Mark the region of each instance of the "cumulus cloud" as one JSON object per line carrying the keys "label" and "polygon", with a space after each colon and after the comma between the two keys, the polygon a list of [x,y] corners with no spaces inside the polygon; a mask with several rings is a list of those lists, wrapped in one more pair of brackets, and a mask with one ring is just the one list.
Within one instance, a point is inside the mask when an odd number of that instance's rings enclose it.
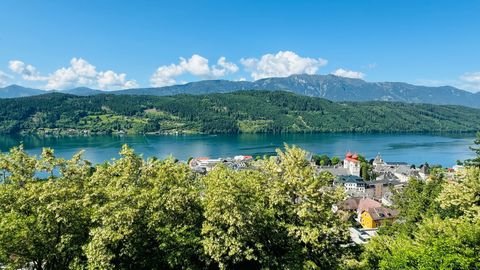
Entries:
{"label": "cumulus cloud", "polygon": [[480,91],[480,72],[470,72],[463,74],[460,78],[461,84],[460,82],[460,87],[463,88],[470,90],[476,91]]}
{"label": "cumulus cloud", "polygon": [[237,65],[233,63],[227,61],[225,57],[220,57],[217,62],[217,65],[213,66],[212,69],[212,75],[216,77],[221,77],[226,75],[227,74],[236,73],[239,69]]}
{"label": "cumulus cloud", "polygon": [[157,87],[172,85],[177,83],[176,78],[182,75],[187,74],[199,77],[204,79],[209,78],[215,78],[222,77],[228,74],[234,73],[238,71],[238,66],[231,62],[228,62],[225,57],[220,57],[217,62],[216,65],[210,66],[208,59],[197,54],[194,54],[188,59],[180,57],[178,64],[171,64],[158,67],[154,74],[150,78],[151,85]]}
{"label": "cumulus cloud", "polygon": [[119,89],[132,88],[138,87],[138,84],[133,80],[128,80],[126,79],[126,75],[127,74],[123,73],[118,74],[110,70],[107,71],[98,73],[97,79],[98,85],[101,89],[115,88]]}
{"label": "cumulus cloud", "polygon": [[59,69],[49,76],[49,79],[46,87],[49,89],[63,89],[71,87],[82,86],[97,87],[104,90],[115,89],[121,89],[137,87],[138,86],[135,80],[127,80],[125,72],[119,74],[111,70],[103,71],[98,72],[95,66],[81,58],[73,58],[70,62],[70,66]]}
{"label": "cumulus cloud", "polygon": [[30,65],[18,60],[11,60],[13,61],[9,61],[9,69],[15,73],[20,74],[24,80],[33,81],[44,81],[48,79],[47,77],[41,76],[34,66]]}
{"label": "cumulus cloud", "polygon": [[152,76],[150,80],[152,86],[156,86],[156,87],[172,85],[176,83],[176,82],[175,78],[183,74],[184,72],[183,68],[179,65],[171,64],[171,65],[159,67],[156,71]]}
{"label": "cumulus cloud", "polygon": [[291,51],[280,51],[275,54],[265,54],[260,59],[254,58],[243,58],[240,60],[245,69],[250,72],[251,77],[256,80],[271,77],[286,77],[295,74],[315,74],[319,68],[327,64],[327,60],[320,58],[315,59],[315,58],[302,57]]}
{"label": "cumulus cloud", "polygon": [[8,74],[0,70],[0,87],[2,87],[6,86],[12,77]]}
{"label": "cumulus cloud", "polygon": [[31,81],[46,81],[47,83],[45,87],[47,89],[63,89],[82,86],[98,88],[105,90],[111,90],[137,87],[138,86],[135,80],[126,80],[126,73],[116,73],[112,70],[102,71],[97,71],[95,66],[91,64],[87,61],[81,58],[72,58],[68,67],[63,67],[46,76],[41,76],[35,67],[18,60],[13,60],[9,62],[9,68],[14,72],[21,75],[23,79]]}
{"label": "cumulus cloud", "polygon": [[365,76],[365,74],[361,72],[349,70],[347,70],[340,68],[331,73],[331,74],[342,77],[358,79],[363,79]]}

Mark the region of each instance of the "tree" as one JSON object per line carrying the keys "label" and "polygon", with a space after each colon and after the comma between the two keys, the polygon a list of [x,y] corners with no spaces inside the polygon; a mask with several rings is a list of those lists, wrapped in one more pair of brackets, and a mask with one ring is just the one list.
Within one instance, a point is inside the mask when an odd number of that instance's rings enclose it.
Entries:
{"label": "tree", "polygon": [[400,211],[400,217],[406,222],[403,224],[411,225],[415,225],[424,218],[439,212],[439,203],[436,199],[439,195],[443,188],[443,185],[445,181],[442,174],[435,173],[430,176],[430,179],[426,181],[415,178],[411,178],[403,189],[398,191],[395,191],[393,199],[394,203],[394,207]]}
{"label": "tree", "polygon": [[444,219],[437,216],[427,219],[422,222],[412,236],[405,233],[394,236],[380,236],[372,239],[370,243],[366,246],[366,250],[363,256],[365,260],[360,264],[358,268],[363,269],[413,269],[478,269],[480,266],[480,260],[478,257],[480,250],[480,237],[479,222],[473,223],[463,219]]}
{"label": "tree", "polygon": [[340,163],[340,161],[341,161],[339,157],[335,156],[333,158],[332,156],[331,162],[332,160],[332,165],[336,165]]}
{"label": "tree", "polygon": [[332,161],[330,159],[327,155],[323,154],[324,155],[313,155],[312,159],[313,159],[316,165],[327,166],[328,166],[332,165]]}
{"label": "tree", "polygon": [[54,150],[50,148],[42,148],[41,158],[39,162],[37,162],[37,169],[40,171],[45,172],[50,176],[48,177],[53,178],[54,176],[55,169],[62,165],[65,161],[62,159],[56,158],[54,154]]}
{"label": "tree", "polygon": [[360,176],[366,180],[370,180],[374,179],[373,167],[371,163],[365,159],[365,157],[361,155],[358,155],[358,159],[360,162]]}
{"label": "tree", "polygon": [[198,185],[194,176],[186,165],[175,163],[172,158],[162,161],[152,159],[145,161],[125,145],[120,152],[122,157],[117,161],[98,166],[96,172],[92,175],[89,185],[90,194],[88,198],[88,206],[92,208],[92,215],[93,227],[90,232],[91,238],[85,249],[89,268],[98,269],[151,269],[155,268],[168,269],[190,269],[199,268],[202,263],[201,259],[200,228],[202,220],[201,208],[199,202],[200,195]]}
{"label": "tree", "polygon": [[461,217],[466,218],[471,218],[475,220],[480,220],[480,168],[472,167],[473,168],[468,168],[463,172],[457,175],[456,180],[445,184],[443,190],[436,199],[441,208],[445,210],[445,215],[449,217],[457,218]]}
{"label": "tree", "polygon": [[332,175],[327,173],[317,176],[306,159],[307,153],[298,147],[285,145],[285,152],[277,150],[278,157],[272,157],[266,162],[264,169],[270,176],[269,200],[275,212],[276,219],[286,231],[292,245],[289,249],[296,254],[288,257],[298,260],[304,268],[318,268],[325,269],[335,267],[343,250],[342,245],[347,243],[348,237],[347,224],[331,210],[333,205],[345,197],[342,189],[331,189]]}
{"label": "tree", "polygon": [[307,160],[307,153],[299,148],[286,146],[285,152],[277,151],[278,157],[271,157],[261,161],[259,171],[242,171],[236,172],[224,167],[216,168],[205,177],[205,196],[204,200],[205,220],[202,231],[204,238],[203,242],[205,251],[218,265],[221,269],[301,269],[325,269],[335,267],[344,251],[342,244],[347,243],[348,237],[347,224],[331,210],[333,204],[344,198],[343,189],[331,189],[332,174],[323,174],[317,176]]}
{"label": "tree", "polygon": [[223,166],[212,171],[204,178],[205,192],[203,201],[205,220],[202,227],[203,243],[206,254],[213,259],[220,269],[231,269],[235,268],[242,269],[258,269],[262,266],[281,267],[281,263],[277,261],[280,257],[276,258],[275,252],[280,252],[281,245],[274,245],[280,240],[276,238],[274,218],[273,211],[267,207],[268,201],[264,193],[266,185],[267,178],[258,171],[242,171],[236,172]]}
{"label": "tree", "polygon": [[71,178],[68,173],[73,170],[82,169],[89,171],[78,155],[63,165],[62,170],[63,174],[53,179],[51,175],[46,179],[36,179],[36,164],[56,164],[61,163],[52,155],[44,155],[38,161],[24,152],[22,147],[12,149],[6,160],[8,176],[6,181],[0,185],[0,243],[0,263],[12,268],[55,269],[66,269],[77,262],[84,261],[82,246],[87,242],[90,222],[89,212],[82,204],[84,193],[83,185],[75,178]]}
{"label": "tree", "polygon": [[480,167],[480,132],[477,132],[476,134],[476,138],[474,141],[475,146],[470,147],[470,148],[476,155],[476,157],[469,159],[465,161],[465,165],[469,166]]}

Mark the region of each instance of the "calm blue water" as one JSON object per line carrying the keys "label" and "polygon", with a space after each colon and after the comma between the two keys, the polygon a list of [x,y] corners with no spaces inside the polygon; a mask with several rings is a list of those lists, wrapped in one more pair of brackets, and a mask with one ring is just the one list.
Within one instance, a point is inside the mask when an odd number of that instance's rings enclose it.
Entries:
{"label": "calm blue water", "polygon": [[58,137],[24,136],[0,136],[0,148],[3,152],[22,142],[29,153],[38,155],[43,147],[53,147],[57,156],[69,158],[78,151],[84,149],[86,159],[96,163],[102,162],[118,157],[118,152],[122,144],[128,144],[145,157],[156,156],[160,158],[172,155],[179,159],[184,160],[191,156],[227,157],[241,154],[254,156],[272,152],[277,148],[282,147],[284,142],[297,145],[314,153],[342,156],[348,151],[357,152],[370,159],[380,152],[386,161],[403,161],[414,164],[426,163],[453,166],[457,160],[463,160],[474,156],[468,147],[472,145],[475,135],[461,135],[457,136],[439,135],[368,134],[294,134],[282,135],[260,134],[244,134],[242,135],[198,135],[164,136],[102,136]]}

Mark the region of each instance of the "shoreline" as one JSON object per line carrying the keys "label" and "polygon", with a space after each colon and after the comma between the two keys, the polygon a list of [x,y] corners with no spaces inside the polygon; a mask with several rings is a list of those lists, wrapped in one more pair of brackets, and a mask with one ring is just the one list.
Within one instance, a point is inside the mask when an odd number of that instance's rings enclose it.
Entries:
{"label": "shoreline", "polygon": [[0,133],[0,136],[34,136],[57,137],[72,137],[95,136],[173,136],[209,135],[282,135],[305,134],[334,134],[347,135],[352,134],[363,135],[386,135],[390,134],[395,135],[475,135],[477,131],[372,131],[368,132],[352,131],[311,131],[277,132],[240,132],[232,133],[234,132],[209,133],[186,131],[158,132],[135,133],[124,131],[102,132],[93,132],[89,130],[79,130],[71,129],[65,130],[54,129],[46,131],[44,130],[39,130],[35,132],[22,131],[17,133]]}

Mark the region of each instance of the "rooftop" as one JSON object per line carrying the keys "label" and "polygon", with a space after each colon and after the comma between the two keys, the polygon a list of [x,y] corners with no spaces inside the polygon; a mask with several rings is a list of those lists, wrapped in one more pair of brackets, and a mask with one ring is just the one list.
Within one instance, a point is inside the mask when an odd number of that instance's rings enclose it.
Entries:
{"label": "rooftop", "polygon": [[365,183],[364,179],[358,176],[352,175],[339,175],[335,180],[336,183],[360,183],[365,184]]}
{"label": "rooftop", "polygon": [[398,211],[393,209],[391,209],[384,207],[380,206],[382,207],[377,207],[369,208],[366,210],[374,220],[379,220],[395,218],[397,215],[398,217]]}

